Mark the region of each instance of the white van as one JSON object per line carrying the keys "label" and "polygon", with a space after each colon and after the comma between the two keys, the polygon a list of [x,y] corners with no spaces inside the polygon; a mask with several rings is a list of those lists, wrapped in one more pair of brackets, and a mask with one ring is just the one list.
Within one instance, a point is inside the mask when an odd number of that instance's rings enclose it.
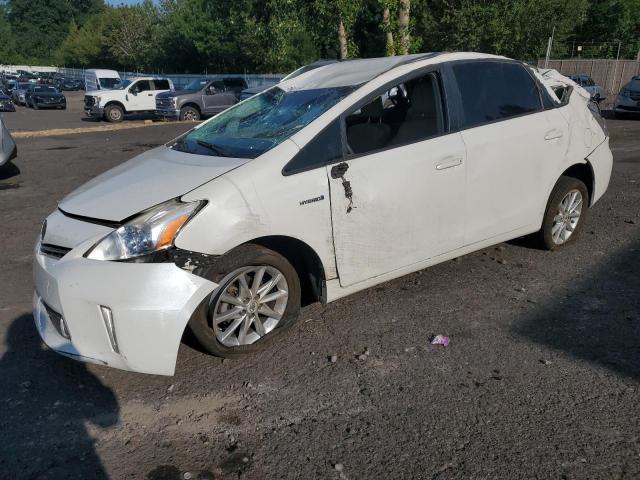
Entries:
{"label": "white van", "polygon": [[121,79],[117,71],[100,69],[90,69],[85,71],[85,81],[86,91],[108,89],[112,89],[115,85],[121,81]]}

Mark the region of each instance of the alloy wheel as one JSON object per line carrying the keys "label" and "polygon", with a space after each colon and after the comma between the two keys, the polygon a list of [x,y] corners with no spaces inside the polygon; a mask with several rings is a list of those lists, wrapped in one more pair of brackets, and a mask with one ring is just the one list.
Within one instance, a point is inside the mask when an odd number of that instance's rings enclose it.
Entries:
{"label": "alloy wheel", "polygon": [[580,220],[583,203],[583,197],[581,192],[577,189],[572,189],[564,196],[557,209],[557,213],[553,220],[552,231],[553,242],[557,245],[561,245],[567,242],[575,230]]}
{"label": "alloy wheel", "polygon": [[262,265],[245,267],[230,273],[221,283],[222,293],[213,297],[215,304],[209,311],[211,325],[218,341],[225,346],[232,347],[252,344],[273,330],[283,318],[287,305],[289,293],[289,288],[283,273],[274,267]]}

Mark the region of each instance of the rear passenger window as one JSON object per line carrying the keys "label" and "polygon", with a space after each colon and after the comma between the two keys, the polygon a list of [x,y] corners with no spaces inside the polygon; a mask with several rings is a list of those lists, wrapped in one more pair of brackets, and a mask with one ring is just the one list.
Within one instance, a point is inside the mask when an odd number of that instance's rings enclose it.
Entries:
{"label": "rear passenger window", "polygon": [[313,169],[333,163],[342,159],[343,154],[342,139],[339,119],[327,127],[312,140],[304,146],[302,150],[287,164],[283,170],[283,175],[290,175],[299,172]]}
{"label": "rear passenger window", "polygon": [[153,83],[154,81],[155,90],[170,90],[170,85],[168,80],[154,80]]}
{"label": "rear passenger window", "polygon": [[537,86],[534,80],[521,64],[510,63],[488,62],[453,63],[452,68],[456,78],[460,92],[463,110],[463,128],[469,128],[482,124],[509,118],[541,110],[541,101]]}
{"label": "rear passenger window", "polygon": [[352,154],[361,154],[420,141],[443,133],[445,129],[439,83],[435,74],[431,73],[396,85],[350,114],[345,118],[348,150]]}

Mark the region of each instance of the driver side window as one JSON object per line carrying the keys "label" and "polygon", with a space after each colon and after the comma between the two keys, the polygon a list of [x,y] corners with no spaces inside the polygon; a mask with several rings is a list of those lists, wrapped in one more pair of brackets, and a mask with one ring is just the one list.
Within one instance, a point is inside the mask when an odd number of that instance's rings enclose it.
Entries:
{"label": "driver side window", "polygon": [[140,93],[146,91],[151,90],[151,86],[149,81],[147,80],[141,80],[137,82],[130,88],[130,93]]}
{"label": "driver side window", "polygon": [[356,155],[421,141],[444,133],[445,129],[442,102],[438,79],[434,72],[397,84],[348,115],[345,120],[348,149],[349,154]]}
{"label": "driver side window", "polygon": [[207,87],[206,94],[209,95],[213,95],[217,93],[221,93],[225,91],[225,86],[223,81],[214,81]]}

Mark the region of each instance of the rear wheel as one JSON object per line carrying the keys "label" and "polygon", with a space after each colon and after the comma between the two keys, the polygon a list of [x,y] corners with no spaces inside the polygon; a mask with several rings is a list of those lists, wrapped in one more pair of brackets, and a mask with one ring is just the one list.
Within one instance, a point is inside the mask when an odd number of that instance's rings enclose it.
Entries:
{"label": "rear wheel", "polygon": [[540,233],[543,245],[551,251],[574,241],[578,238],[585,222],[588,210],[589,196],[586,185],[579,179],[563,176],[557,183],[553,190],[548,203]]}
{"label": "rear wheel", "polygon": [[236,357],[264,349],[271,342],[284,334],[297,320],[300,312],[301,294],[300,282],[295,269],[283,256],[271,250],[257,245],[247,244],[234,249],[223,257],[214,265],[202,274],[220,286],[198,308],[189,322],[192,332],[203,348],[215,355],[223,357]]}
{"label": "rear wheel", "polygon": [[122,121],[124,113],[121,107],[117,105],[108,105],[105,109],[104,115],[106,120],[113,123],[117,123]]}
{"label": "rear wheel", "polygon": [[193,107],[188,106],[184,107],[180,110],[180,115],[179,119],[182,121],[198,121],[200,118],[200,113],[197,109]]}

